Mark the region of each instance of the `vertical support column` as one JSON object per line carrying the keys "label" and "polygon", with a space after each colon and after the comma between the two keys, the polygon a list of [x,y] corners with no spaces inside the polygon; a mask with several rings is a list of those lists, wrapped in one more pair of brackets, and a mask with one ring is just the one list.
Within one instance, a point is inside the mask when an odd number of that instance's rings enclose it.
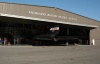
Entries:
{"label": "vertical support column", "polygon": [[[69,34],[69,28],[67,28],[67,37]],[[67,47],[69,44],[67,41],[66,43]]]}
{"label": "vertical support column", "polygon": [[88,30],[88,45],[90,45],[90,39],[91,41],[90,36],[90,30]]}
{"label": "vertical support column", "polygon": [[69,34],[69,28],[67,28],[67,37]]}

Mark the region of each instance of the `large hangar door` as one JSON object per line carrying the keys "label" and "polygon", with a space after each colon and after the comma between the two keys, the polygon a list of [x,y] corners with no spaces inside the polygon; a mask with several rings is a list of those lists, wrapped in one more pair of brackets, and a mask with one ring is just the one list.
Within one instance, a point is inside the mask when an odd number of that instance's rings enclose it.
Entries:
{"label": "large hangar door", "polygon": [[64,24],[60,25],[60,30],[59,34],[62,38],[63,35],[65,39],[66,37],[66,41],[68,44],[75,45],[73,44],[85,45],[89,45],[90,44],[89,40],[90,42],[90,28],[78,26],[68,25],[62,25]]}
{"label": "large hangar door", "polygon": [[89,45],[89,41],[90,37],[89,36],[90,30],[89,29],[77,28],[69,28],[69,36],[77,36],[80,40],[81,41],[77,44],[85,45]]}

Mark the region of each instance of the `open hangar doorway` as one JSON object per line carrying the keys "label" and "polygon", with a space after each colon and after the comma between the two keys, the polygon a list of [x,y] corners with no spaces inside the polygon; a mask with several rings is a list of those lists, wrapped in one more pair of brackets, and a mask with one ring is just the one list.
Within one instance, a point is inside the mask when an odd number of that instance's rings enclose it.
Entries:
{"label": "open hangar doorway", "polygon": [[[3,41],[4,39],[4,37],[6,37],[8,42],[10,42],[11,45],[32,45],[34,42],[34,40],[32,40],[32,37],[35,35],[45,34],[48,30],[49,27],[56,24],[52,23],[46,22],[43,22],[35,20],[30,20],[18,18],[7,17],[1,16],[0,19],[0,36],[2,39]],[[13,41],[16,39],[17,39],[17,42]],[[1,43],[3,44],[4,42]]]}
{"label": "open hangar doorway", "polygon": [[[60,29],[60,31],[58,35],[59,36],[63,37],[61,36],[68,36],[66,37],[70,40],[59,41],[58,44],[73,45],[77,44],[80,45],[90,45],[90,30],[93,29],[93,28],[81,26],[72,25],[66,24],[56,24],[59,25]],[[74,39],[75,38],[77,39]],[[69,44],[67,44],[67,43],[68,43]]]}
{"label": "open hangar doorway", "polygon": [[[80,39],[80,41],[74,41],[76,40],[72,41],[74,40],[66,41],[68,40],[64,41],[54,42],[57,44],[64,44],[62,43],[66,44],[66,42],[69,42],[69,44],[74,44],[76,43],[82,45],[89,45],[90,43],[90,30],[94,28],[89,27],[79,26],[67,24],[56,23],[44,21],[33,20],[25,19],[18,18],[6,17],[0,17],[1,18],[3,19],[0,19],[0,36],[5,37],[7,37],[9,39],[10,43],[14,45],[15,43],[14,44],[14,39],[17,38],[18,40],[16,44],[22,44],[20,45],[26,44],[30,44],[31,46],[34,42],[35,41],[31,38],[35,35],[39,35],[47,33],[49,31],[50,27],[57,25],[60,27],[60,31],[58,35],[63,36],[68,36],[69,39],[70,35],[72,37],[76,37]],[[46,41],[46,43],[51,43],[50,41]]]}

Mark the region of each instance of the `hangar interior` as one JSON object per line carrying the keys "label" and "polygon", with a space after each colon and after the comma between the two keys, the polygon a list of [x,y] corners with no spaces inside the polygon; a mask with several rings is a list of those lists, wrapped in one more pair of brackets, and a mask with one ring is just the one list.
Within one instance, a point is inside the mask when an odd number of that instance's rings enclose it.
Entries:
{"label": "hangar interior", "polygon": [[[68,40],[69,44],[74,45],[76,43],[82,45],[87,45],[91,44],[89,43],[90,39],[89,41],[90,37],[89,38],[90,34],[90,30],[94,28],[79,26],[65,24],[55,23],[42,21],[32,20],[18,18],[6,17],[1,16],[0,18],[3,18],[1,19],[0,20],[0,36],[2,37],[6,37],[10,43],[10,44],[14,45],[14,39],[17,38],[18,40],[16,44],[19,45],[26,45],[26,44],[30,45],[34,45],[34,43],[38,43],[36,42],[38,41],[34,41],[32,38],[36,35],[39,35],[44,34],[48,32],[51,26],[52,27],[54,25],[58,25],[60,26],[60,30],[59,35],[64,36],[70,36],[74,37],[74,36],[78,37],[81,41],[80,42],[76,41],[69,41]],[[57,43],[53,42],[53,43],[49,41],[46,41],[45,43],[41,43],[39,40],[38,42],[42,44],[39,45],[46,44],[48,44],[53,45],[54,43],[57,44],[62,44],[65,43],[63,44],[67,43],[65,41],[55,42]]]}

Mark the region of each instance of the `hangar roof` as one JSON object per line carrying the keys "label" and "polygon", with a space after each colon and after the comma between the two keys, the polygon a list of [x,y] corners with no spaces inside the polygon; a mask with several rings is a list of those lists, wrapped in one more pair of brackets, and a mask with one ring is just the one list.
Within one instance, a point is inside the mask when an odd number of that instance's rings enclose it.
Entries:
{"label": "hangar roof", "polygon": [[34,5],[19,4],[13,3],[9,3],[1,2],[0,5],[0,16],[10,17],[19,18],[26,19],[35,20],[44,21],[58,23],[67,24],[80,26],[91,27],[99,27],[95,25],[97,21],[93,19],[83,16],[73,13],[68,11],[53,7],[42,6]]}

